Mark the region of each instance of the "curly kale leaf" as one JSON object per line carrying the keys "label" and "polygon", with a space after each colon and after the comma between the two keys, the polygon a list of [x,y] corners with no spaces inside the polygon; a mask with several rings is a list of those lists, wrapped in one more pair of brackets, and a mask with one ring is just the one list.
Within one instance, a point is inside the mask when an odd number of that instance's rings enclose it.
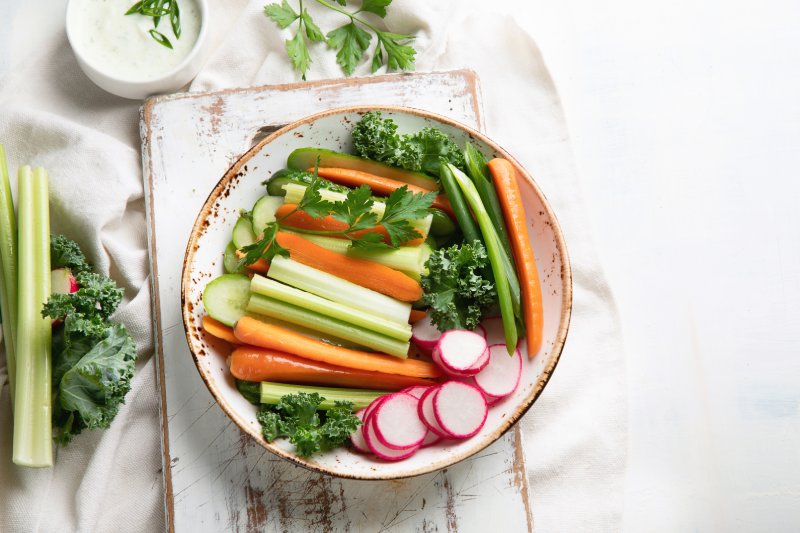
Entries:
{"label": "curly kale leaf", "polygon": [[83,272],[90,272],[91,268],[86,259],[78,244],[62,235],[51,235],[50,243],[51,265],[51,269],[65,268],[69,268],[73,275],[77,275]]}
{"label": "curly kale leaf", "polygon": [[438,176],[442,158],[462,170],[466,168],[463,154],[458,145],[447,134],[435,128],[427,127],[416,133],[401,135],[397,134],[397,124],[391,119],[382,117],[380,111],[366,112],[355,126],[352,133],[355,151],[361,156],[412,171]]}
{"label": "curly kale leaf", "polygon": [[324,399],[317,393],[297,393],[283,396],[275,406],[263,406],[257,414],[257,418],[262,427],[262,433],[268,442],[286,436],[301,456],[307,456],[332,449],[343,444],[360,425],[360,420],[353,414],[353,403],[336,401],[334,407],[326,411],[318,410]]}
{"label": "curly kale leaf", "polygon": [[422,287],[424,291],[423,303],[430,307],[431,319],[440,331],[452,329],[473,329],[478,325],[485,310],[496,301],[496,292],[494,283],[484,277],[483,272],[488,271],[489,263],[486,251],[482,244],[474,243],[453,246],[435,251],[426,263],[429,273],[422,277]]}
{"label": "curly kale leaf", "polygon": [[[114,325],[107,330],[105,338],[94,345],[75,362],[78,354],[75,350],[54,353],[54,378],[57,378],[53,417],[56,428],[56,440],[61,443],[68,443],[73,436],[85,429],[107,428],[118,412],[119,408],[130,388],[135,366],[136,349],[133,341],[123,325]],[[72,343],[73,349],[78,343]]]}

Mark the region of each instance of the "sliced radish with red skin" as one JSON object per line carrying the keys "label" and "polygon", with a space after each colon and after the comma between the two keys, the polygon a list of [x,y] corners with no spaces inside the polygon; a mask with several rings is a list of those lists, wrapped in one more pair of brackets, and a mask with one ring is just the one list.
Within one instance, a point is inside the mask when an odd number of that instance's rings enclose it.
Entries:
{"label": "sliced radish with red skin", "polygon": [[414,386],[408,387],[398,392],[402,392],[408,394],[415,397],[419,400],[424,393],[429,387],[425,386],[417,385],[419,386]]}
{"label": "sliced radish with red skin", "polygon": [[420,447],[420,445],[402,450],[393,449],[383,445],[379,440],[375,432],[375,416],[371,416],[364,429],[364,437],[368,447],[378,458],[389,461],[396,461],[404,459],[414,454]]}
{"label": "sliced radish with red skin", "polygon": [[78,291],[79,288],[76,279],[69,268],[59,268],[51,271],[50,275],[51,281],[51,294],[70,294]]}
{"label": "sliced radish with red skin", "polygon": [[459,376],[470,376],[478,371],[476,367],[482,360],[488,347],[483,336],[477,333],[466,330],[449,330],[442,335],[434,350],[434,360],[440,364],[445,372],[449,372]]}
{"label": "sliced radish with red skin", "polygon": [[474,332],[483,336],[485,340],[486,338],[486,331],[482,325],[480,324],[479,323],[473,331]]}
{"label": "sliced radish with red skin", "polygon": [[421,445],[422,448],[428,447],[433,445],[439,443],[443,438],[432,431],[428,431],[426,436]]}
{"label": "sliced radish with red skin", "polygon": [[433,397],[440,387],[431,387],[423,396],[419,401],[418,410],[418,416],[431,432],[443,438],[453,438],[453,436],[443,429],[436,419],[434,414],[433,401]]}
{"label": "sliced radish with red skin", "polygon": [[515,350],[513,356],[508,355],[506,344],[496,344],[489,347],[490,359],[489,364],[479,373],[474,378],[475,384],[485,395],[497,398],[502,398],[514,392],[519,384],[522,371],[522,360],[519,350]]}
{"label": "sliced radish with red skin", "polygon": [[351,443],[356,450],[363,453],[369,453],[371,452],[367,444],[362,431],[364,424],[366,408],[364,408],[354,413],[357,418],[362,421],[361,425],[350,437]]}
{"label": "sliced radish with red skin", "polygon": [[441,385],[433,399],[433,409],[435,418],[443,430],[451,434],[456,438],[468,438],[478,433],[485,423],[488,413],[488,406],[483,394],[477,387],[463,382],[452,381]]}
{"label": "sliced radish with red skin", "polygon": [[400,392],[388,396],[381,404],[377,406],[371,415],[376,437],[381,444],[391,449],[402,450],[421,445],[427,433],[427,428],[417,415],[419,401],[416,397]]}
{"label": "sliced radish with red skin", "polygon": [[412,326],[412,336],[411,341],[422,351],[430,356],[441,335],[441,333],[433,323],[429,312],[424,318]]}

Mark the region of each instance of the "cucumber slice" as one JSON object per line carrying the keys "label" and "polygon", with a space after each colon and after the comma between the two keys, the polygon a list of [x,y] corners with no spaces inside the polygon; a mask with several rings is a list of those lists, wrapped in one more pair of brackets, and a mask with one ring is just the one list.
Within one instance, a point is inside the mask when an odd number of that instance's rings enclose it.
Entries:
{"label": "cucumber slice", "polygon": [[250,220],[244,216],[240,216],[233,229],[232,236],[232,241],[238,250],[253,243],[256,241],[256,236],[253,230],[253,226]]}
{"label": "cucumber slice", "polygon": [[294,169],[305,170],[315,166],[319,157],[319,167],[332,167],[352,169],[370,173],[380,176],[415,185],[431,190],[438,191],[441,187],[436,179],[421,173],[409,171],[352,155],[336,152],[331,150],[315,148],[301,148],[293,151],[288,157],[287,166]]}
{"label": "cucumber slice", "polygon": [[440,209],[432,208],[431,210],[432,217],[432,221],[430,230],[430,234],[437,237],[449,236],[456,232],[457,227],[456,225],[449,215]]}
{"label": "cucumber slice", "polygon": [[209,316],[230,327],[234,326],[238,319],[245,315],[250,295],[250,279],[244,275],[234,274],[225,274],[211,281],[204,290],[202,299],[204,307]]}
{"label": "cucumber slice", "polygon": [[235,244],[231,241],[226,247],[224,252],[223,259],[223,267],[226,274],[235,274],[240,272],[238,265],[239,260],[236,254],[237,249]]}
{"label": "cucumber slice", "polygon": [[268,223],[275,221],[275,213],[279,207],[283,204],[283,198],[279,196],[264,196],[255,203],[252,212],[252,229],[256,235],[260,235]]}

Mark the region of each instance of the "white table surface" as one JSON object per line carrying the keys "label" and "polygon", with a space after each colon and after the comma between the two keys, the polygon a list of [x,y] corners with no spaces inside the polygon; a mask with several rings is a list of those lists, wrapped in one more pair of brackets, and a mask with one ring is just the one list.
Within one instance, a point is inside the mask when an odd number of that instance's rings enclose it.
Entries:
{"label": "white table surface", "polygon": [[674,0],[669,2],[564,0],[529,4],[518,16],[537,39],[562,98],[596,242],[621,313],[628,360],[629,434],[625,515],[625,531],[797,531],[800,526],[800,214],[800,43],[800,2],[789,0],[769,0],[762,2]]}

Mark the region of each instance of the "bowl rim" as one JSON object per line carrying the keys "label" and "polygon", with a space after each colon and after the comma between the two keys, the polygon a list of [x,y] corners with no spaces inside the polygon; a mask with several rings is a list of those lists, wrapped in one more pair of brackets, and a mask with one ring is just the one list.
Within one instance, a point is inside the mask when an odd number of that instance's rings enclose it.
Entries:
{"label": "bowl rim", "polygon": [[[205,201],[193,225],[184,256],[181,278],[181,305],[184,330],[189,348],[198,372],[217,403],[231,420],[243,431],[252,437],[265,449],[286,460],[310,470],[342,478],[361,480],[393,480],[414,477],[449,467],[476,454],[495,442],[517,422],[530,408],[542,393],[559,361],[567,338],[572,313],[572,272],[563,232],[553,210],[542,191],[534,180],[515,158],[484,134],[471,127],[443,115],[411,107],[382,105],[360,105],[334,108],[298,119],[273,132],[241,155],[224,174]],[[369,111],[382,111],[408,114],[440,122],[464,131],[472,138],[477,138],[491,148],[495,153],[511,162],[520,176],[532,186],[552,224],[556,246],[561,256],[562,309],[556,338],[545,366],[532,390],[496,430],[472,447],[438,461],[399,474],[383,475],[357,475],[339,472],[298,456],[268,442],[221,397],[216,386],[207,377],[201,367],[200,360],[193,347],[190,330],[191,312],[187,303],[187,292],[190,279],[190,268],[204,224],[214,204],[232,180],[237,177],[242,167],[267,144],[298,127],[332,115],[351,113],[363,113]]]}
{"label": "bowl rim", "polygon": [[70,15],[73,4],[79,0],[68,0],[65,15],[65,28],[69,44],[75,56],[85,65],[98,74],[116,83],[124,84],[132,88],[145,89],[154,84],[161,83],[170,79],[188,68],[200,53],[207,35],[209,9],[207,0],[189,0],[197,4],[200,14],[200,26],[196,40],[184,58],[176,66],[157,77],[145,80],[117,77],[98,67],[80,50],[80,46],[76,46],[73,36],[74,29],[70,23]]}

